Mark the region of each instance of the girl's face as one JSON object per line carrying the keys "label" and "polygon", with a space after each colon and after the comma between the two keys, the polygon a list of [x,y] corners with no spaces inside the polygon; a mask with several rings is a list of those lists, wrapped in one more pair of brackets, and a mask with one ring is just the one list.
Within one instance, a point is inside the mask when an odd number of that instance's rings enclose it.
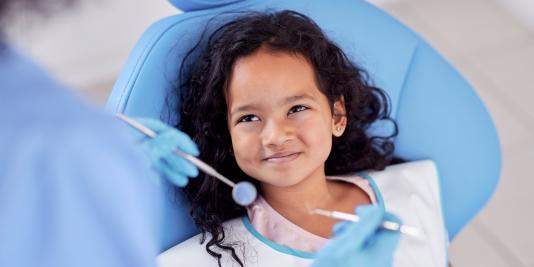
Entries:
{"label": "girl's face", "polygon": [[[235,63],[227,88],[228,124],[234,155],[238,165],[246,174],[260,181],[261,183],[279,187],[285,187],[298,184],[306,178],[315,175],[324,175],[324,164],[331,150],[333,134],[340,137],[346,124],[346,116],[333,116],[326,96],[319,90],[312,65],[302,56],[279,52],[271,52],[261,47],[256,53],[239,59]],[[334,113],[346,113],[342,99],[334,104]]]}

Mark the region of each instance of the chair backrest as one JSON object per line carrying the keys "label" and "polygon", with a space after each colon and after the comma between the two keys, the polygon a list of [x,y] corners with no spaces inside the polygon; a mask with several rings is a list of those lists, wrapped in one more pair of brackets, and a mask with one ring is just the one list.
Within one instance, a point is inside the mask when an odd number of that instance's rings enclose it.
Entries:
{"label": "chair backrest", "polygon": [[[395,141],[397,155],[408,160],[431,159],[436,162],[440,176],[442,200],[445,220],[450,239],[479,211],[493,193],[500,175],[501,155],[497,133],[489,114],[477,95],[461,75],[421,38],[384,12],[364,1],[347,0],[331,1],[327,0],[305,1],[270,0],[183,1],[175,0],[174,4],[187,12],[157,21],[143,35],[132,52],[112,91],[106,108],[113,112],[123,112],[129,115],[159,118],[174,124],[180,118],[171,112],[179,104],[176,99],[168,101],[169,92],[177,82],[181,62],[185,54],[199,39],[208,20],[215,17],[212,27],[218,26],[217,20],[224,21],[237,15],[231,11],[268,11],[290,9],[304,14],[316,21],[330,38],[340,45],[353,61],[368,70],[376,85],[388,92],[392,103],[392,114],[398,123],[400,132]],[[194,234],[196,230],[188,214],[186,205],[181,200],[168,202],[164,219],[162,249],[167,248]]]}

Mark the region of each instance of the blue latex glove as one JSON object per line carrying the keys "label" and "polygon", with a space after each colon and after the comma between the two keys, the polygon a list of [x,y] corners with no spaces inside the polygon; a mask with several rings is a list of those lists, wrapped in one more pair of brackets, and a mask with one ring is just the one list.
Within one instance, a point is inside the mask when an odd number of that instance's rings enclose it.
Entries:
{"label": "blue latex glove", "polygon": [[170,181],[178,186],[183,187],[187,185],[188,181],[188,177],[195,177],[199,174],[197,167],[175,153],[175,149],[179,149],[186,153],[197,157],[199,153],[197,146],[188,135],[156,119],[144,118],[136,118],[137,121],[157,133],[156,138],[148,138],[144,144],[148,149],[149,156],[155,168]]}
{"label": "blue latex glove", "polygon": [[400,222],[397,217],[384,211],[379,206],[366,205],[357,208],[356,213],[360,218],[360,222],[344,222],[336,224],[333,229],[335,236],[318,254],[317,258],[312,265],[312,267],[334,267],[338,266],[349,267],[392,267],[393,255],[400,239],[400,233],[386,230],[380,228],[380,224],[385,220]]}

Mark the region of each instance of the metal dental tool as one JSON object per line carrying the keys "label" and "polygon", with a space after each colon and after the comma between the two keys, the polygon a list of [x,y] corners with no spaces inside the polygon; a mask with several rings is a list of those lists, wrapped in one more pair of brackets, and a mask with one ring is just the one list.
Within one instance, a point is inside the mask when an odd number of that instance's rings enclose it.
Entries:
{"label": "metal dental tool", "polygon": [[[413,237],[417,238],[417,239],[422,241],[426,239],[426,237],[423,232],[423,231],[415,227],[411,226],[403,225],[396,222],[388,221],[382,221],[381,228],[393,231],[398,231],[403,234]],[[310,214],[315,214],[324,216],[332,218],[339,220],[357,222],[360,220],[359,216],[353,214],[336,211],[325,210],[316,208],[312,208],[308,205],[305,205]]]}
{"label": "metal dental tool", "polygon": [[[176,149],[175,153],[187,160],[194,165],[207,174],[218,179],[222,182],[233,188],[232,191],[232,197],[234,201],[238,204],[242,206],[248,206],[256,199],[257,195],[257,191],[255,187],[252,183],[245,181],[238,182],[237,184],[222,175],[209,165],[199,159],[180,150]],[[117,117],[138,130],[144,134],[152,138],[156,137],[156,133],[142,124],[131,118],[121,113],[116,113]]]}

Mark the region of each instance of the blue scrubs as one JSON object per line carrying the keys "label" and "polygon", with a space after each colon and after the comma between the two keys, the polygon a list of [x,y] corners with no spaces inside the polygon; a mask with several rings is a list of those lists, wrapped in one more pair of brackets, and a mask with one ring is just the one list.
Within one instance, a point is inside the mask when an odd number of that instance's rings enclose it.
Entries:
{"label": "blue scrubs", "polygon": [[4,47],[0,54],[0,266],[104,266],[155,266],[155,258],[158,252],[157,227],[158,210],[161,192],[148,162],[137,149],[127,128],[110,116],[86,105],[61,85],[49,78],[47,74],[13,49]]}

